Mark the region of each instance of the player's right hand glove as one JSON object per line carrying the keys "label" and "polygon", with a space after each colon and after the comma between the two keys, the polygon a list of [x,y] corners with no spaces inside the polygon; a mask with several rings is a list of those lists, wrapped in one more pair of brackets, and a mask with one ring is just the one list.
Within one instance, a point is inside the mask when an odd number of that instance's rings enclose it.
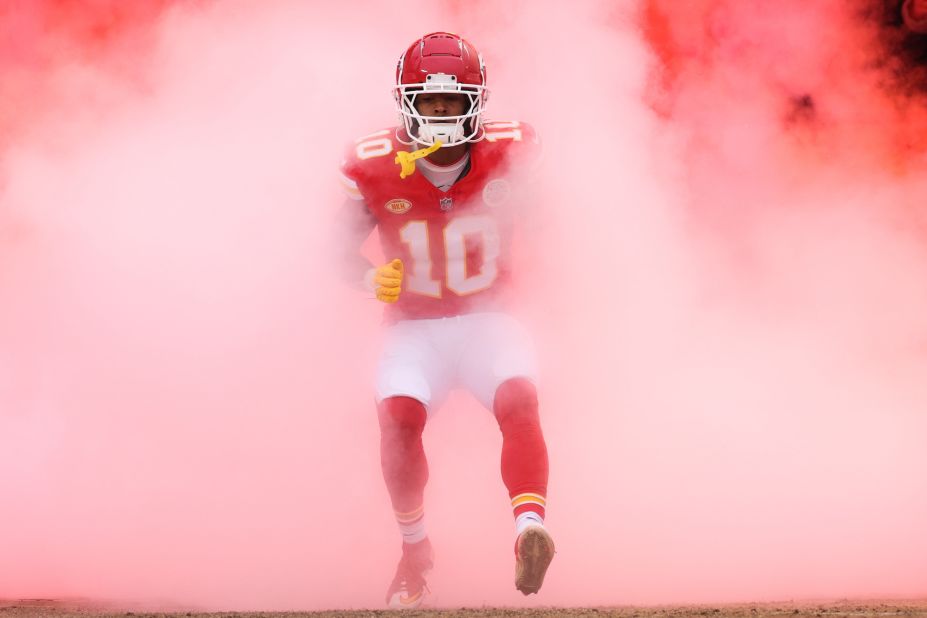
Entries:
{"label": "player's right hand glove", "polygon": [[403,262],[399,259],[394,259],[389,263],[374,269],[372,273],[372,286],[378,300],[387,303],[393,303],[397,301],[400,294],[403,275]]}

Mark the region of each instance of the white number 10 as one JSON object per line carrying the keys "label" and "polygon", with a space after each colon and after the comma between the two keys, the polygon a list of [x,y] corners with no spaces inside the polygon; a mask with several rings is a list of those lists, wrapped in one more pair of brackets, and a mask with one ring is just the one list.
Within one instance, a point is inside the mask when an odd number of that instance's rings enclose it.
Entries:
{"label": "white number 10", "polygon": [[[500,253],[500,243],[497,228],[492,218],[487,216],[456,217],[444,228],[443,235],[445,259],[445,279],[448,289],[461,296],[475,293],[490,287],[498,275],[497,259]],[[416,293],[437,298],[441,297],[441,281],[432,278],[432,262],[430,250],[428,221],[414,220],[402,227],[400,231],[400,240],[409,247],[412,262],[406,272],[406,289]],[[477,273],[467,273],[467,249],[466,242],[468,238],[476,240],[482,245],[482,263]]]}

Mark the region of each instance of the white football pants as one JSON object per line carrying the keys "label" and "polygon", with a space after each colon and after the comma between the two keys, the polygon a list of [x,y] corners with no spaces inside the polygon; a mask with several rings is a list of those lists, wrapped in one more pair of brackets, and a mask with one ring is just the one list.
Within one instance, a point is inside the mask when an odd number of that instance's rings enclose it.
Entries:
{"label": "white football pants", "polygon": [[515,318],[503,313],[473,313],[448,318],[405,320],[388,327],[377,375],[377,402],[393,396],[406,396],[421,401],[430,413],[439,406],[451,389],[461,387],[466,389],[491,411],[495,392],[499,385],[512,378],[523,377],[537,382],[537,364],[535,351],[530,336]]}

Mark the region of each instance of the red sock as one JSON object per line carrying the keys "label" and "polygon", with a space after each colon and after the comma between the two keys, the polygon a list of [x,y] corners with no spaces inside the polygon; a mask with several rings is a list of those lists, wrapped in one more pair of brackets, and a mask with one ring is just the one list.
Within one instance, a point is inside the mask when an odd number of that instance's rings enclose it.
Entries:
{"label": "red sock", "polygon": [[428,467],[422,441],[422,436],[427,416],[424,404],[408,397],[392,397],[383,400],[377,408],[381,432],[381,464],[383,475],[401,531],[408,542],[418,542],[424,534],[423,517],[423,496],[428,477]]}
{"label": "red sock", "polygon": [[540,425],[536,389],[532,382],[524,378],[515,378],[505,382],[497,389],[494,400],[494,412],[503,436],[501,467],[503,480],[509,492],[516,518],[525,513],[535,513],[542,522],[545,514],[547,487],[549,470],[547,449]]}

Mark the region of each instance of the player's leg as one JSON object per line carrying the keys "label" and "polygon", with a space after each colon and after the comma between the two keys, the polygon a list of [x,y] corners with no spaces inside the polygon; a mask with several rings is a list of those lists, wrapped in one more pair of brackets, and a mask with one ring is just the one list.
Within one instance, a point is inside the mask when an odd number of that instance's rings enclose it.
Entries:
{"label": "player's leg", "polygon": [[414,608],[420,606],[427,592],[426,577],[433,566],[433,553],[425,526],[423,496],[428,477],[428,467],[422,441],[422,436],[427,416],[425,407],[420,400],[404,396],[393,396],[382,400],[377,407],[381,433],[381,467],[402,539],[402,554],[393,579],[387,591],[386,602],[392,608]]}
{"label": "player's leg", "polygon": [[404,396],[394,396],[382,400],[378,406],[378,415],[381,437],[380,452],[383,477],[386,484],[403,541],[410,544],[418,543],[426,538],[424,519],[423,495],[428,478],[428,466],[422,440],[427,414],[425,407],[419,400]]}
{"label": "player's leg", "polygon": [[536,387],[537,363],[530,337],[514,317],[501,314],[478,314],[467,318],[472,331],[468,338],[469,343],[460,362],[461,377],[471,392],[496,416],[503,439],[501,462],[502,478],[511,499],[516,526],[516,587],[527,595],[538,591],[554,552],[553,542],[543,526],[545,517],[548,476],[548,454],[540,422]]}
{"label": "player's leg", "polygon": [[497,388],[493,403],[493,411],[503,437],[501,460],[501,469],[503,481],[509,493],[516,522],[516,532],[519,534],[532,525],[543,525],[545,513],[549,468],[546,444],[540,424],[537,393],[534,383],[526,377],[509,378]]}
{"label": "player's leg", "polygon": [[433,556],[425,525],[423,497],[428,477],[428,467],[422,440],[429,405],[436,405],[446,389],[439,351],[429,339],[426,324],[409,321],[395,325],[388,332],[377,378],[378,417],[381,433],[381,463],[383,475],[402,538],[402,553],[394,579],[387,592],[387,602],[391,607],[414,608],[420,605],[426,593],[425,578],[433,563]]}
{"label": "player's leg", "polygon": [[503,438],[501,465],[503,480],[511,498],[516,524],[516,588],[525,594],[538,593],[555,550],[553,540],[544,528],[549,467],[547,450],[539,419],[537,393],[532,381],[522,376],[504,381],[496,391],[493,407]]}

